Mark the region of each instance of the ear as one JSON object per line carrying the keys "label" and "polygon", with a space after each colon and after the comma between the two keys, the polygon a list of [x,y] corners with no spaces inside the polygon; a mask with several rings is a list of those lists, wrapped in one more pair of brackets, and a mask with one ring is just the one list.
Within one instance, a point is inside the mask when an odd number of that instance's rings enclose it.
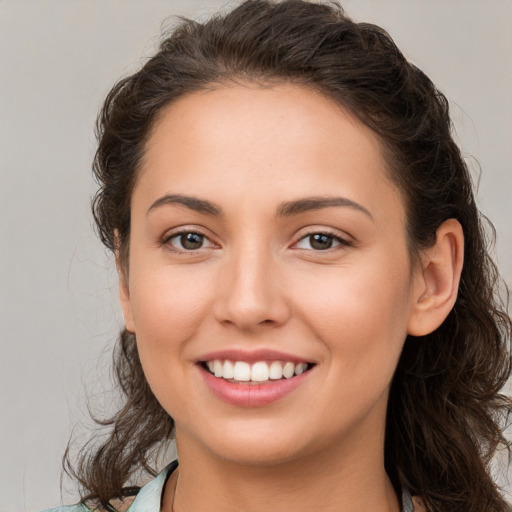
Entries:
{"label": "ear", "polygon": [[464,247],[464,237],[462,227],[456,219],[448,219],[437,230],[435,244],[422,253],[420,269],[416,270],[413,309],[410,316],[408,326],[408,334],[415,336],[423,336],[432,332],[442,324],[452,309],[456,301],[463,263]]}
{"label": "ear", "polygon": [[126,329],[135,334],[135,326],[130,297],[128,278],[128,272],[125,266],[121,263],[118,250],[116,251],[115,256],[117,270],[119,282],[119,290],[120,302],[124,318]]}

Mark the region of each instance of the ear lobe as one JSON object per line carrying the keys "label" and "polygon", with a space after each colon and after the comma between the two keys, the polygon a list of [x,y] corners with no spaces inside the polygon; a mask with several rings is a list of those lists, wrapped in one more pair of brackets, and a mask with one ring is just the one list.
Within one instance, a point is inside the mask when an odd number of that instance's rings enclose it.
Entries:
{"label": "ear lobe", "polygon": [[463,263],[464,251],[464,237],[462,227],[456,219],[448,219],[437,230],[435,244],[422,253],[422,267],[416,278],[415,300],[408,324],[408,334],[415,336],[423,336],[432,332],[439,327],[449,314],[456,301]]}
{"label": "ear lobe", "polygon": [[125,326],[128,331],[135,333],[135,324],[134,322],[131,304],[127,273],[120,262],[119,258],[119,254],[116,250],[115,259],[116,257],[116,265],[119,282],[119,292],[120,302],[125,322]]}

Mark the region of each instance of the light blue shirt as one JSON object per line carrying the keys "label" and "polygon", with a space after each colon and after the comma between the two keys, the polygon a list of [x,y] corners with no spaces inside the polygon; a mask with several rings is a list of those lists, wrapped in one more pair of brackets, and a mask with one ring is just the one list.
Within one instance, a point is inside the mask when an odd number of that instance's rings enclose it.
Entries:
{"label": "light blue shirt", "polygon": [[[161,506],[161,501],[165,483],[169,474],[177,467],[177,463],[174,462],[169,465],[159,474],[147,484],[141,488],[134,500],[126,512],[160,512]],[[64,506],[44,511],[45,512],[92,512],[93,509],[91,509],[82,503],[69,506]]]}
{"label": "light blue shirt", "polygon": [[[176,461],[166,467],[163,471],[147,484],[141,488],[136,497],[126,512],[160,512],[163,491],[168,475],[178,466]],[[94,512],[84,504],[80,504],[55,508],[43,512]],[[402,494],[402,499],[403,507],[402,512],[415,512],[410,494],[405,490]]]}

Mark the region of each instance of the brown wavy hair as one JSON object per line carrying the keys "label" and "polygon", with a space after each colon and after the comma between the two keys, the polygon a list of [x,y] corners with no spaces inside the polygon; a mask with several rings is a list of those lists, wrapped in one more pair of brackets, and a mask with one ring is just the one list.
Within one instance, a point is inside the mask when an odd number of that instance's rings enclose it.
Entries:
{"label": "brown wavy hair", "polygon": [[[109,250],[118,251],[127,272],[130,229],[130,201],[147,140],[156,118],[165,106],[185,95],[222,83],[249,82],[270,86],[275,83],[293,83],[319,91],[353,113],[378,135],[392,180],[402,192],[406,204],[408,237],[412,256],[434,243],[437,227],[451,217],[461,222],[465,238],[464,264],[457,303],[442,325],[434,332],[419,339],[407,338],[393,381],[389,399],[385,448],[386,469],[396,486],[403,485],[422,498],[429,512],[485,512],[509,510],[490,474],[490,460],[498,446],[510,447],[502,432],[509,416],[510,401],[499,393],[509,376],[511,324],[506,303],[498,297],[499,277],[488,251],[489,241],[483,228],[483,219],[475,204],[469,172],[451,135],[448,101],[421,70],[406,60],[386,31],[374,25],[353,22],[337,3],[318,3],[299,0],[247,0],[226,14],[217,15],[203,23],[182,18],[172,32],[163,38],[158,52],[138,72],[119,81],[107,97],[97,123],[98,147],[93,168],[100,187],[93,201],[93,212],[100,238]],[[83,449],[73,470],[68,453],[64,467],[82,484],[84,499],[108,505],[108,501],[130,492],[124,487],[142,472],[153,474],[154,455],[173,438],[173,421],[155,399],[145,379],[138,356],[135,337],[124,330],[114,353],[115,376],[124,401],[120,410],[108,420],[96,420],[111,430],[100,444],[92,442]]]}

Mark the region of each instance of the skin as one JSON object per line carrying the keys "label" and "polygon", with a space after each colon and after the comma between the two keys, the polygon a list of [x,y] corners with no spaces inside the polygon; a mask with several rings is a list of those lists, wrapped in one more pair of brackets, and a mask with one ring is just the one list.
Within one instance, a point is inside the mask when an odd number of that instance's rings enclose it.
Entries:
{"label": "skin", "polygon": [[[163,511],[260,511],[264,509],[304,511],[399,511],[399,502],[384,470],[383,453],[386,408],[390,383],[407,334],[425,335],[442,323],[455,301],[462,262],[462,233],[457,221],[449,220],[439,228],[436,245],[422,254],[421,261],[412,262],[407,247],[405,210],[401,194],[388,177],[379,143],[372,131],[324,96],[297,85],[283,84],[269,88],[240,84],[187,95],[166,108],[154,125],[132,199],[129,265],[119,261],[121,301],[128,329],[136,333],[141,361],[149,384],[163,407],[175,421],[180,467],[166,485]],[[281,400],[262,407],[239,407],[220,400],[205,386],[196,361],[207,352],[232,348],[246,350],[272,348],[316,364],[302,384]],[[312,197],[345,198],[354,204],[324,207],[281,216],[283,204]],[[188,196],[213,203],[222,214],[198,211],[164,196]],[[201,249],[184,251],[176,233],[189,231],[205,235]],[[325,251],[313,248],[310,236],[317,232],[333,236],[333,246]]]}

